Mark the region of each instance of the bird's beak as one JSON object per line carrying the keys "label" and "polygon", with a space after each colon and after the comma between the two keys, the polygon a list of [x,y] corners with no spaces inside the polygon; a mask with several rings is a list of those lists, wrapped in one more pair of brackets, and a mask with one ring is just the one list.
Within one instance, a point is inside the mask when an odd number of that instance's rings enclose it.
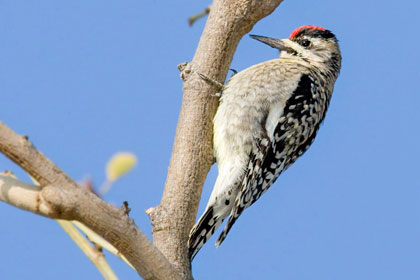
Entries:
{"label": "bird's beak", "polygon": [[250,35],[250,37],[266,44],[272,47],[280,50],[280,51],[288,49],[287,42],[284,42],[289,39],[276,39],[268,37],[255,35]]}
{"label": "bird's beak", "polygon": [[276,39],[264,36],[250,35],[251,37],[252,38],[264,43],[274,48],[279,50],[281,52],[289,53],[293,54],[296,53],[294,46],[296,44],[289,39]]}

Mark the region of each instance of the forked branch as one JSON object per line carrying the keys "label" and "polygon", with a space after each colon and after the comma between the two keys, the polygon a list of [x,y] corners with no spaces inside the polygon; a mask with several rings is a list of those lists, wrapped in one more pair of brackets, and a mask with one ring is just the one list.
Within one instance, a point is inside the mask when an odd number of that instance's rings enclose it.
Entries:
{"label": "forked branch", "polygon": [[34,147],[27,137],[18,135],[0,121],[0,151],[23,168],[29,174],[41,184],[42,188],[35,188],[31,185],[19,184],[15,181],[9,180],[2,176],[0,180],[0,199],[17,207],[45,216],[56,219],[75,220],[84,224],[103,237],[120,251],[130,262],[144,279],[183,279],[164,256],[135,224],[133,220],[127,216],[125,211],[117,208],[107,203],[92,193],[80,187],[68,176]]}

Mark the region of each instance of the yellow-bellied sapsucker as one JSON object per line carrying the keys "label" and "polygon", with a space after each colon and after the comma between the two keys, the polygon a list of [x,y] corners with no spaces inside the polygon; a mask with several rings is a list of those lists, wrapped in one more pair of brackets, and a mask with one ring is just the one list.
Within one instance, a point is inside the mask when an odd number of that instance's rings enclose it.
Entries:
{"label": "yellow-bellied sapsucker", "polygon": [[272,47],[280,50],[280,58],[267,61],[250,67],[234,75],[223,88],[219,106],[214,119],[214,148],[218,166],[218,176],[205,211],[191,231],[189,241],[189,255],[192,260],[198,251],[221,224],[228,215],[228,221],[215,246],[221,244],[236,220],[246,208],[253,204],[274,182],[280,174],[296,161],[311,145],[325,116],[341,65],[341,55],[336,37],[332,32],[323,28],[306,25],[294,30],[288,39],[281,40],[260,36],[250,36]]}

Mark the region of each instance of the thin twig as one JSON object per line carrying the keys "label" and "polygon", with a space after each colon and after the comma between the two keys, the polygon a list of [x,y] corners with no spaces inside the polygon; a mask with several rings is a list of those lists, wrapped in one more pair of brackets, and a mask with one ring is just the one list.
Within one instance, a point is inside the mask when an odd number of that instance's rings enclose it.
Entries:
{"label": "thin twig", "polygon": [[56,220],[63,229],[77,245],[83,252],[92,262],[104,277],[105,279],[110,280],[118,280],[118,278],[115,274],[110,266],[106,260],[102,252],[93,247],[77,230],[72,224],[71,222],[63,220]]}
{"label": "thin twig", "polygon": [[135,269],[131,263],[112,245],[93,231],[81,223],[76,221],[72,221],[73,226],[74,225],[85,234],[89,241],[98,245],[105,249],[119,258],[128,264],[131,268],[135,270]]}
{"label": "thin twig", "polygon": [[206,8],[201,12],[188,18],[188,22],[191,27],[198,19],[199,19],[209,14],[210,12],[210,10],[211,6],[209,6]]}
{"label": "thin twig", "polygon": [[[106,259],[102,252],[97,248],[91,246],[83,236],[79,233],[75,227],[70,221],[56,219],[57,222],[60,226],[69,236],[82,251],[92,262],[103,276],[108,280],[119,280],[115,274]],[[40,184],[31,176],[32,181],[36,186],[40,187]]]}

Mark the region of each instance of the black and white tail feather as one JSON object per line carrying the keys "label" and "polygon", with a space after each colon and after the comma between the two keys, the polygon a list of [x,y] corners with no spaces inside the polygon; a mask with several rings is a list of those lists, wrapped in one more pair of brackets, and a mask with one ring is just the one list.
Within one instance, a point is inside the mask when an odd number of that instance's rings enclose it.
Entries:
{"label": "black and white tail feather", "polygon": [[[244,209],[248,207],[258,199],[253,197],[251,200],[252,186],[255,188],[259,179],[261,176],[261,165],[269,151],[271,142],[266,137],[265,139],[260,140],[250,157],[247,174],[244,174],[241,186],[241,189],[237,196],[233,207],[229,215],[229,219],[224,229],[216,242],[216,247],[220,246],[226,237],[231,228]],[[214,210],[212,206],[209,206],[191,231],[189,241],[189,257],[192,260],[204,244],[214,233],[223,222],[227,215],[223,216],[214,215]]]}
{"label": "black and white tail feather", "polygon": [[213,215],[214,211],[212,205],[206,209],[206,210],[197,223],[191,231],[189,239],[189,256],[190,260],[192,260],[207,240],[213,235],[215,231],[222,223],[224,219],[218,216]]}

